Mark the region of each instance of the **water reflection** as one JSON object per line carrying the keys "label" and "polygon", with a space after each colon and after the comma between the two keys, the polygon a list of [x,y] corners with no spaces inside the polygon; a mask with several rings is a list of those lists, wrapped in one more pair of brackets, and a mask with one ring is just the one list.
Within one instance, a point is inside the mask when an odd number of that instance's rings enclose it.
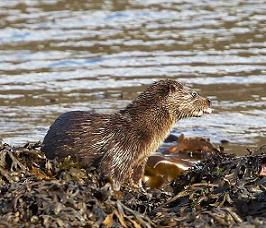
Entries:
{"label": "water reflection", "polygon": [[215,143],[225,138],[239,146],[249,146],[265,143],[266,125],[266,59],[265,36],[266,32],[265,19],[266,1],[160,1],[156,0],[140,1],[62,1],[56,0],[30,1],[13,1],[1,0],[0,5],[1,9],[0,32],[0,138],[11,144],[19,144],[29,140],[41,140],[50,124],[58,114],[66,111],[79,109],[84,110],[111,111],[123,107],[141,91],[145,85],[162,78],[175,78],[196,88],[204,95],[212,98],[216,110],[214,114],[202,118],[185,120],[178,123],[173,133],[183,132],[188,135],[197,135],[210,137]]}

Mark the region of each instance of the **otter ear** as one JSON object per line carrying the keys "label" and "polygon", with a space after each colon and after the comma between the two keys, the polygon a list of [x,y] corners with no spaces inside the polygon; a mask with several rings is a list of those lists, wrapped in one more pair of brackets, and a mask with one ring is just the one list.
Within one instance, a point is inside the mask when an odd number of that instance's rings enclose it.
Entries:
{"label": "otter ear", "polygon": [[168,93],[170,94],[171,93],[175,93],[177,89],[175,86],[176,85],[170,84],[168,87]]}

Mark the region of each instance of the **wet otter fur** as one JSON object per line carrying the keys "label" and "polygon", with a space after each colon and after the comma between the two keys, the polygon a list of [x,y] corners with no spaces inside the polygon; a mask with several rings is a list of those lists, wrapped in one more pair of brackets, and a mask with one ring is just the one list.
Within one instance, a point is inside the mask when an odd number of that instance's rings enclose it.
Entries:
{"label": "wet otter fur", "polygon": [[114,190],[119,190],[121,185],[130,180],[130,184],[141,187],[141,181],[147,159],[151,154],[155,152],[169,133],[176,121],[183,118],[195,116],[200,116],[204,113],[211,113],[210,101],[206,98],[200,96],[196,92],[176,81],[172,80],[162,80],[154,83],[143,92],[124,109],[111,114],[99,114],[91,112],[81,111],[74,111],[65,113],[58,117],[52,125],[44,139],[42,150],[46,155],[48,159],[53,159],[57,157],[61,159],[69,155],[76,158],[82,166],[87,167],[92,165],[96,165],[103,176],[111,178]]}

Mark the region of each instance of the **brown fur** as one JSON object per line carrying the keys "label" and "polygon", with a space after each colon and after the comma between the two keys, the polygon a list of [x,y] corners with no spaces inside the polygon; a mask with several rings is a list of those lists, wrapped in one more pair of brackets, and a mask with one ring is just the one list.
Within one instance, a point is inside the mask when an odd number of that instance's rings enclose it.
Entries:
{"label": "brown fur", "polygon": [[81,111],[69,112],[61,115],[50,128],[44,139],[42,148],[48,159],[52,159],[56,157],[63,158],[69,155],[74,156],[84,166],[89,166],[94,163],[99,165],[99,171],[106,177],[111,177],[114,189],[118,190],[123,183],[130,179],[135,185],[141,183],[141,179],[143,175],[146,162],[148,157],[157,150],[159,146],[169,133],[170,130],[178,119],[197,115],[210,106],[209,100],[196,94],[190,89],[175,81],[171,80],[163,80],[154,83],[150,86],[131,103],[124,109],[112,114],[99,114]]}

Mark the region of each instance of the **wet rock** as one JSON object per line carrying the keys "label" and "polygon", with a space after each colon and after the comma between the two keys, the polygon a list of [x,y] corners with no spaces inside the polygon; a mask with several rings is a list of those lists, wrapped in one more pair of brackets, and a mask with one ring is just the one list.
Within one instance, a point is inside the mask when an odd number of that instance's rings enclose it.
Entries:
{"label": "wet rock", "polygon": [[218,152],[218,151],[215,147],[210,141],[211,140],[200,137],[186,137],[182,134],[178,137],[176,145],[170,147],[163,152],[166,154],[181,154],[189,156],[192,158],[199,159],[203,159],[208,156],[209,156],[209,154]]}
{"label": "wet rock", "polygon": [[169,143],[170,142],[174,142],[178,140],[178,137],[172,134],[170,134],[164,141],[164,142]]}

